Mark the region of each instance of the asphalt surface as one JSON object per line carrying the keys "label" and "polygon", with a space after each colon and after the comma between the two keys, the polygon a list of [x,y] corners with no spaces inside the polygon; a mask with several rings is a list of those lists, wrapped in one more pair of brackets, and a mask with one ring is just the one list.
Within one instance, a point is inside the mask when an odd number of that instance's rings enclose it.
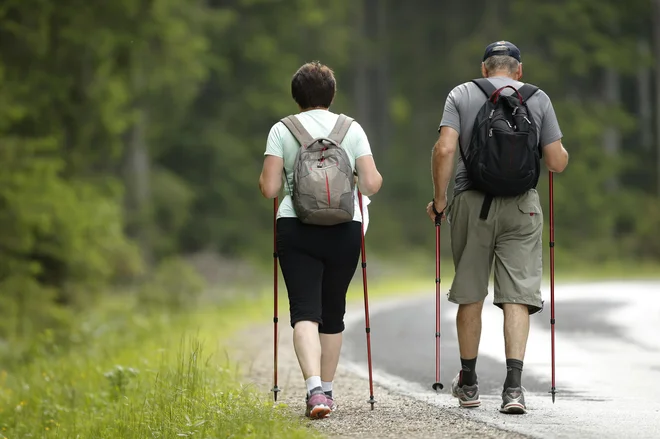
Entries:
{"label": "asphalt surface", "polygon": [[[492,304],[492,293],[487,299],[484,308],[480,349],[477,365],[482,407],[462,410],[451,396],[450,385],[460,366],[455,326],[456,306],[446,300],[447,285],[442,285],[440,380],[445,388],[437,394],[430,388],[435,381],[435,292],[433,283],[423,297],[416,296],[372,305],[370,318],[373,367],[375,381],[396,391],[427,401],[437,406],[500,428],[540,438],[660,438],[660,281],[650,282],[621,282],[594,284],[555,285],[556,375],[557,399],[553,405],[551,398],[550,311],[549,291],[544,289],[545,306],[543,312],[533,315],[523,375],[523,385],[527,390],[528,414],[520,416],[503,415],[498,412],[503,381],[506,375],[502,329],[502,312]],[[364,314],[348,316],[343,358],[367,378]]]}

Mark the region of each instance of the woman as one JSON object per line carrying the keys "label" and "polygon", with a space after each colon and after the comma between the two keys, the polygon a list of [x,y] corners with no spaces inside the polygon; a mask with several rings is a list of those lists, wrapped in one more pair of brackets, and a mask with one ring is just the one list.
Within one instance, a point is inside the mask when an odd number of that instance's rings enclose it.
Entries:
{"label": "woman", "polygon": [[[360,253],[362,219],[357,198],[357,189],[367,197],[377,193],[382,183],[382,177],[376,167],[367,137],[361,126],[355,120],[350,126],[341,144],[358,179],[354,194],[354,220],[331,226],[311,225],[298,220],[291,197],[294,163],[300,144],[283,123],[278,122],[272,127],[268,136],[262,172],[258,183],[264,197],[273,199],[278,195],[286,177],[285,192],[277,214],[277,251],[288,293],[294,347],[307,388],[306,415],[311,418],[325,418],[336,408],[332,391],[332,385],[341,349],[347,289],[356,270]],[[304,64],[294,75],[291,84],[292,97],[301,111],[295,116],[312,137],[328,136],[338,120],[338,115],[329,111],[336,92],[336,83],[332,69],[317,62]]]}

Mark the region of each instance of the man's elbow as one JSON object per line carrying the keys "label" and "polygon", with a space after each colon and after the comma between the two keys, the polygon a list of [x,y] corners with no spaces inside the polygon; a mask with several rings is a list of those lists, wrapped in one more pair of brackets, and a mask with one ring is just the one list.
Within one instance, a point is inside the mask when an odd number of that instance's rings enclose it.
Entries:
{"label": "man's elbow", "polygon": [[553,173],[562,173],[565,169],[567,165],[567,163],[562,166],[547,166],[549,171]]}
{"label": "man's elbow", "polygon": [[549,163],[545,163],[549,171],[555,173],[560,173],[564,171],[568,164],[568,153],[564,150],[562,155],[559,160],[555,160]]}
{"label": "man's elbow", "polygon": [[440,141],[435,144],[433,152],[437,157],[444,158],[453,157],[456,151],[456,144],[453,142]]}

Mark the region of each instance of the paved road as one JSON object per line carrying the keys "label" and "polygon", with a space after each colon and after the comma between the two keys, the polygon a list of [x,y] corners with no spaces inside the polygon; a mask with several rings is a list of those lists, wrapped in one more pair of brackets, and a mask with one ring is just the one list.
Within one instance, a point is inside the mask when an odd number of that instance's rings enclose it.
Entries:
{"label": "paved road", "polygon": [[[483,405],[477,409],[459,409],[450,394],[450,384],[460,365],[455,330],[456,305],[447,302],[443,284],[441,340],[441,381],[445,387],[438,395],[431,389],[435,376],[435,295],[433,283],[425,296],[371,305],[372,353],[376,381],[393,389],[498,427],[541,438],[660,438],[660,282],[619,282],[596,284],[556,285],[556,371],[557,399],[554,406],[548,393],[550,386],[550,315],[549,292],[544,289],[545,310],[533,316],[522,382],[528,391],[528,414],[523,416],[502,415],[497,410],[505,373],[501,310],[492,305],[492,293],[484,306],[482,338],[477,366]],[[348,316],[343,358],[359,373],[366,374],[366,349],[363,314]]]}

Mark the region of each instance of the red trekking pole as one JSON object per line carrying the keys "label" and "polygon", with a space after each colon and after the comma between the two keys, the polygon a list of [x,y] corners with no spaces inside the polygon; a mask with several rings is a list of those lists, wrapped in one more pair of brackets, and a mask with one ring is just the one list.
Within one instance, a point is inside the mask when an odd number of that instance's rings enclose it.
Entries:
{"label": "red trekking pole", "polygon": [[554,211],[553,188],[553,172],[549,172],[549,204],[550,226],[549,253],[550,251],[550,282],[551,304],[551,316],[550,320],[551,326],[551,370],[552,376],[551,391],[553,404],[555,400],[556,389],[555,384],[555,320],[554,297],[554,247],[555,243],[554,236]]}
{"label": "red trekking pole", "polygon": [[362,220],[361,223],[361,252],[362,264],[361,262],[364,292],[365,318],[365,325],[367,349],[370,397],[368,401],[371,405],[371,410],[373,410],[375,401],[373,387],[372,364],[371,354],[370,329],[368,299],[367,275],[366,268],[367,266],[366,257],[364,231],[364,221],[363,210],[362,195],[358,189],[358,197],[361,216]]}
{"label": "red trekking pole", "polygon": [[[440,228],[442,217],[442,213],[436,213],[435,221],[436,237],[436,277],[435,281],[436,285],[436,326],[435,330],[436,350],[436,357],[435,382],[432,387],[437,392],[443,389],[443,385],[440,381],[440,305],[441,301],[440,288],[440,245],[441,241],[440,234]],[[435,212],[435,206],[433,208]]]}
{"label": "red trekking pole", "polygon": [[273,221],[273,263],[274,271],[273,275],[274,297],[274,315],[273,319],[274,327],[274,358],[273,387],[271,391],[274,393],[274,401],[277,401],[277,395],[280,390],[277,383],[278,383],[278,265],[277,242],[277,221],[278,199],[276,196],[274,200]]}

